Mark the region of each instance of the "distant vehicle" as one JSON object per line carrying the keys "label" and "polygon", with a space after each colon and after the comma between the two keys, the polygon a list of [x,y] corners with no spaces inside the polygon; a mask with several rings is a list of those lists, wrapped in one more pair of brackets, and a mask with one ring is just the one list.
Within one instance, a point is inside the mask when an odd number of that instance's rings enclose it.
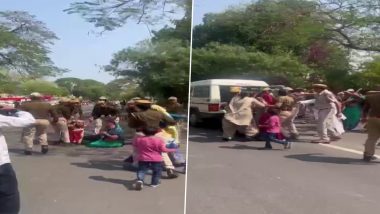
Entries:
{"label": "distant vehicle", "polygon": [[224,114],[224,108],[232,98],[232,94],[230,92],[230,88],[233,86],[240,86],[242,89],[242,91],[246,91],[252,93],[258,93],[264,88],[269,86],[266,82],[257,80],[224,79],[211,79],[207,80],[196,81],[191,83],[190,102],[190,114],[189,121],[190,125],[195,126],[202,122],[204,119],[211,118],[222,118]]}
{"label": "distant vehicle", "polygon": [[278,91],[282,89],[284,89],[287,87],[283,85],[270,85],[269,88],[271,88],[274,96],[277,96],[278,95]]}

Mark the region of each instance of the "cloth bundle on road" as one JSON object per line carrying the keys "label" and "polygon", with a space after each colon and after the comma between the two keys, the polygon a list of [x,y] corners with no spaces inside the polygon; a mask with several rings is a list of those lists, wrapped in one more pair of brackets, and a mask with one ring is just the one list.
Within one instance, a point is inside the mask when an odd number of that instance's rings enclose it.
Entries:
{"label": "cloth bundle on road", "polygon": [[121,147],[125,144],[124,143],[123,141],[107,141],[100,139],[101,140],[91,141],[84,141],[84,143],[87,147],[94,148],[116,148]]}

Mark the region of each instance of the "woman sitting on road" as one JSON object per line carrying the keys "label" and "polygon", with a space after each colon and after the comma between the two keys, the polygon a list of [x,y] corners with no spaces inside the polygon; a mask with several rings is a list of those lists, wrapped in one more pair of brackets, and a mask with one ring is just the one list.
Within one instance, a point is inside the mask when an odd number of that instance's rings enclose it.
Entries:
{"label": "woman sitting on road", "polygon": [[115,122],[115,120],[111,119],[110,118],[107,122],[106,129],[105,131],[101,131],[100,133],[96,135],[86,136],[85,135],[84,140],[89,141],[93,141],[102,140],[107,142],[124,141],[124,132],[120,125]]}

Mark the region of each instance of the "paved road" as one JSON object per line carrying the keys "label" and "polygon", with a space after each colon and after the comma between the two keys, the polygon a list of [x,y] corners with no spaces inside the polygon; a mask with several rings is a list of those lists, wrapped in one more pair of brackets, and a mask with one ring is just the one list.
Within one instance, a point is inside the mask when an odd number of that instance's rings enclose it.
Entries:
{"label": "paved road", "polygon": [[[89,214],[103,214],[107,213],[118,214],[130,213],[139,214],[155,213],[160,214],[174,214],[183,213],[184,203],[185,175],[181,174],[179,178],[172,180],[163,179],[162,184],[156,189],[148,187],[140,192],[134,191],[132,187],[135,177],[135,172],[123,170],[123,159],[131,153],[132,148],[128,146],[117,149],[90,149],[83,146],[68,147],[56,146],[50,146],[50,152],[46,155],[39,154],[39,146],[35,146],[36,152],[31,156],[23,156],[23,146],[20,142],[20,130],[8,130],[6,134],[10,151],[11,158],[19,181],[19,187],[21,194],[21,214],[74,214],[78,213]],[[50,135],[50,139],[54,140],[54,136]],[[147,181],[151,180],[149,175]]]}
{"label": "paved road", "polygon": [[380,162],[374,163],[363,163],[360,159],[365,138],[365,134],[353,133],[346,134],[343,140],[335,143],[331,146],[317,145],[308,142],[315,134],[311,129],[310,125],[303,125],[301,142],[295,143],[290,151],[283,151],[281,145],[274,145],[275,149],[271,151],[259,150],[264,146],[264,142],[254,142],[234,141],[226,143],[221,143],[221,131],[202,128],[190,128],[189,144],[187,196],[187,214],[232,214],[306,214],[367,214],[380,213],[380,205],[379,201],[380,191]]}

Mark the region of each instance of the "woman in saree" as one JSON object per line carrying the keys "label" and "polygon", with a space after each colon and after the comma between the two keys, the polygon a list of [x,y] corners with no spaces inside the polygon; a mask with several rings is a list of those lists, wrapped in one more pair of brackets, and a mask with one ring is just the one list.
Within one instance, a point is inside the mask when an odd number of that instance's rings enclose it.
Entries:
{"label": "woman in saree", "polygon": [[358,125],[360,121],[362,109],[363,96],[351,89],[348,90],[344,92],[345,95],[342,103],[344,107],[343,113],[346,117],[347,118],[343,121],[344,129],[348,131],[355,129]]}

